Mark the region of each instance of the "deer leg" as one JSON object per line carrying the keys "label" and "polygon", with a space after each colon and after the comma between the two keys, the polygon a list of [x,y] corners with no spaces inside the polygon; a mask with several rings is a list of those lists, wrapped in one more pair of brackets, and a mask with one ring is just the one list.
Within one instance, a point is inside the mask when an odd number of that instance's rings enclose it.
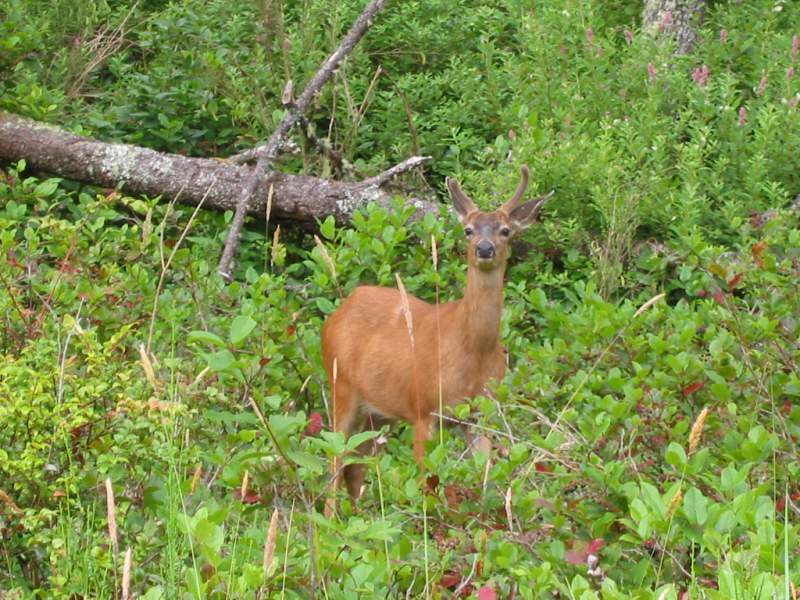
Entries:
{"label": "deer leg", "polygon": [[[351,432],[358,408],[358,402],[353,387],[341,376],[332,383],[333,421],[333,430],[343,432],[347,437]],[[343,473],[342,462],[342,457],[336,456],[333,461],[332,467],[333,489],[334,494],[338,490]],[[329,500],[326,505],[325,513],[327,517],[332,516],[335,506],[335,500]]]}
{"label": "deer leg", "polygon": [[424,468],[423,462],[425,450],[425,443],[430,437],[430,432],[431,418],[429,414],[418,418],[414,423],[414,457],[421,470]]}
{"label": "deer leg", "polygon": [[[359,463],[345,465],[343,471],[344,477],[351,500],[355,504],[362,494],[366,469],[366,465]],[[378,430],[384,425],[391,422],[391,420],[374,414],[369,414],[365,420],[361,430]],[[356,451],[359,456],[372,456],[376,454],[377,448],[375,440],[369,440],[360,444]]]}

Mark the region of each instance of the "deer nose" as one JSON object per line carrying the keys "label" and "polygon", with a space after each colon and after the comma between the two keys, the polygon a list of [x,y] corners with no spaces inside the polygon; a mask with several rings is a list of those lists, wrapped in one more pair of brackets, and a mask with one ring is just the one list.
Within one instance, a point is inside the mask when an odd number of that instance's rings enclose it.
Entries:
{"label": "deer nose", "polygon": [[487,240],[482,240],[476,244],[476,255],[481,259],[492,259],[495,255],[495,246],[491,241]]}

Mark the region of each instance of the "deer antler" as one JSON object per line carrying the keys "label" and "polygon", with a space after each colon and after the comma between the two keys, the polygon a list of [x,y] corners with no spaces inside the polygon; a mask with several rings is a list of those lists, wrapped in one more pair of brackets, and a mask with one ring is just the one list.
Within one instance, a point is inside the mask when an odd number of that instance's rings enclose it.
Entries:
{"label": "deer antler", "polygon": [[527,188],[529,179],[529,169],[527,165],[523,165],[521,168],[521,180],[512,198],[502,205],[501,210],[502,210],[509,214],[517,207]]}
{"label": "deer antler", "polygon": [[478,210],[472,199],[467,196],[462,190],[458,182],[454,179],[448,177],[446,181],[457,211],[463,218],[474,211]]}

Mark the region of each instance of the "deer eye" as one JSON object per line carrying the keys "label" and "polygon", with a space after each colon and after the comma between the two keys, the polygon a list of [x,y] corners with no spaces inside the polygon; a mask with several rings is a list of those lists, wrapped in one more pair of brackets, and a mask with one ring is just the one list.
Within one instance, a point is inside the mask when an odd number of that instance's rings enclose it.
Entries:
{"label": "deer eye", "polygon": [[511,233],[511,232],[510,228],[506,227],[502,227],[500,231],[501,236],[505,237],[509,237]]}
{"label": "deer eye", "polygon": [[468,238],[472,236],[474,232],[473,228],[471,226],[467,226],[464,230],[465,236]]}

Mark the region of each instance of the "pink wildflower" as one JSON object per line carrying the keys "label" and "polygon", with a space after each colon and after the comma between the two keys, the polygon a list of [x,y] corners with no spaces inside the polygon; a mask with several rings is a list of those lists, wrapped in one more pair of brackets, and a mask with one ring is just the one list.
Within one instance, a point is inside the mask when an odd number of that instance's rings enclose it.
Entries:
{"label": "pink wildflower", "polygon": [[746,125],[747,121],[747,109],[743,106],[739,108],[738,117],[738,122],[739,126],[743,126]]}
{"label": "pink wildflower", "polygon": [[800,53],[800,37],[796,34],[792,36],[791,54],[791,58],[794,63]]}
{"label": "pink wildflower", "polygon": [[594,44],[594,33],[593,29],[591,27],[587,28],[585,32],[587,40],[590,46]]}
{"label": "pink wildflower", "polygon": [[633,43],[634,36],[633,32],[627,29],[625,29],[623,33],[626,41],[629,45]]}
{"label": "pink wildflower", "polygon": [[652,62],[648,63],[647,68],[648,77],[651,83],[655,82],[657,78],[657,73],[655,68]]}
{"label": "pink wildflower", "polygon": [[757,89],[757,96],[763,96],[766,91],[768,84],[768,78],[766,74],[762,76]]}
{"label": "pink wildflower", "polygon": [[562,54],[567,54],[568,49],[567,48],[565,45],[560,45],[559,48],[559,52]]}
{"label": "pink wildflower", "polygon": [[789,107],[794,108],[798,105],[798,100],[800,99],[797,94],[794,97],[788,100],[788,103]]}
{"label": "pink wildflower", "polygon": [[704,64],[702,67],[696,68],[692,77],[699,87],[706,87],[709,81],[710,71],[708,66]]}
{"label": "pink wildflower", "polygon": [[795,70],[794,66],[790,66],[787,70],[787,78],[789,79],[793,78],[795,74]]}
{"label": "pink wildflower", "polygon": [[728,33],[727,29],[722,29],[720,30],[719,35],[719,39],[722,44],[726,43],[728,38]]}

